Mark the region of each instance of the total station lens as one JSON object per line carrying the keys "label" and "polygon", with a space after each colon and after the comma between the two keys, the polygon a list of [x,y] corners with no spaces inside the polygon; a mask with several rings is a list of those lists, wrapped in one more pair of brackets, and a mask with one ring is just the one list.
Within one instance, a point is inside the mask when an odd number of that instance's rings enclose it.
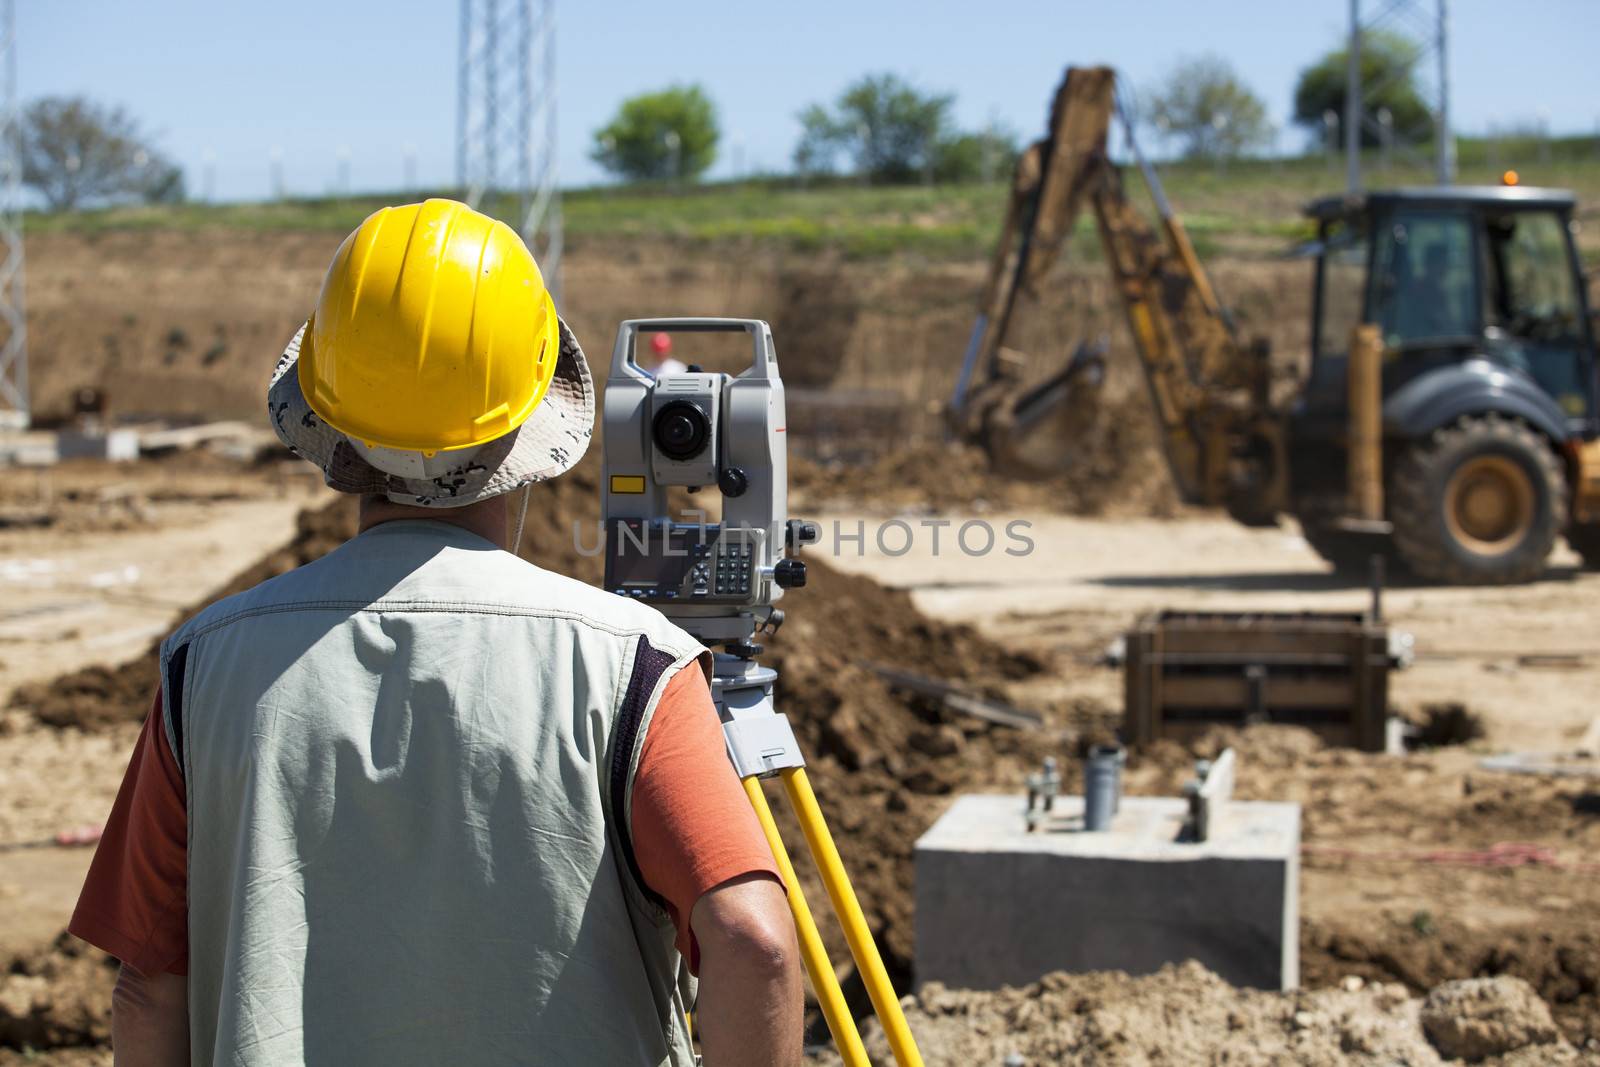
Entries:
{"label": "total station lens", "polygon": [[654,419],[653,434],[656,447],[670,459],[682,461],[692,458],[704,450],[709,438],[709,424],[705,413],[697,406],[686,401],[674,401],[663,408]]}

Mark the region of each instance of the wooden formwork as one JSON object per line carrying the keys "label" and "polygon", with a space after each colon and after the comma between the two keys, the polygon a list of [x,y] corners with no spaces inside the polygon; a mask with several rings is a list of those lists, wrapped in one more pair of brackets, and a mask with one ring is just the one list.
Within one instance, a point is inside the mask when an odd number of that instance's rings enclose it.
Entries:
{"label": "wooden formwork", "polygon": [[1184,739],[1214,725],[1265,722],[1293,724],[1311,728],[1332,744],[1379,752],[1385,748],[1389,651],[1387,626],[1361,613],[1166,612],[1143,618],[1126,637],[1124,730],[1128,744],[1139,747],[1160,738]]}

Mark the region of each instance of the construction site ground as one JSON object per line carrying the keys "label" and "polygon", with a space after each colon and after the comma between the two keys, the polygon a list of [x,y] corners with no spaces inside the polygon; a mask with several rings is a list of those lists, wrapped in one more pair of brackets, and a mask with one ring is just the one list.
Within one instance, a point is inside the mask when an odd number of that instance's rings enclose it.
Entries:
{"label": "construction site ground", "polygon": [[[1305,805],[1301,967],[1307,987],[1334,989],[1358,976],[1369,993],[1344,1000],[1379,1017],[1416,1010],[1402,989],[1418,995],[1449,979],[1506,973],[1527,979],[1550,1006],[1563,1033],[1580,1046],[1600,1036],[1600,895],[1593,860],[1600,852],[1600,786],[1591,781],[1488,773],[1477,762],[1491,751],[1570,749],[1591,720],[1600,672],[1600,644],[1583,625],[1600,582],[1563,553],[1542,583],[1511,589],[1390,588],[1384,602],[1391,622],[1416,636],[1417,664],[1393,679],[1393,705],[1446,744],[1400,757],[1326,748],[1299,729],[1258,727],[1136,756],[1128,769],[1131,792],[1174,794],[1198,753],[1232,742],[1241,754],[1240,794],[1297,801]],[[1003,728],[956,722],[911,737],[911,746],[948,756],[960,772],[889,768],[911,802],[903,837],[928,824],[958,787],[1015,786],[1040,752],[1070,756],[1084,740],[1112,733],[1120,708],[1120,675],[1096,660],[1138,614],[1159,608],[1362,609],[1368,591],[1330,575],[1291,528],[1253,532],[1206,513],[1088,518],[992,505],[980,518],[997,527],[1023,519],[1032,553],[967,556],[952,537],[970,513],[872,512],[834,497],[821,515],[827,550],[833,528],[868,531],[862,553],[850,539],[829,559],[837,573],[793,600],[786,675],[806,670],[807,594],[845,600],[830,584],[865,575],[911,596],[851,601],[863,634],[929,643],[919,669],[1001,648],[1023,667],[952,661],[946,674],[1046,716],[1047,729],[1013,743]],[[202,470],[184,494],[164,494],[171,470],[150,462],[130,467],[65,466],[51,475],[61,516],[53,527],[0,528],[0,578],[6,589],[0,624],[0,702],[18,685],[137,655],[188,606],[290,538],[300,509],[325,499],[325,491],[271,469]],[[105,818],[137,729],[137,714],[88,729],[58,729],[13,706],[0,721],[0,842],[29,842]],[[58,941],[90,855],[87,849],[33,848],[0,852],[0,952],[14,960],[0,1006],[55,983],[87,985],[79,1005],[107,996],[111,972],[94,954]],[[1155,979],[1095,983],[1098,997],[1124,992],[1128,1007],[1165,991],[1179,1000],[1233,995],[1293,1031],[1297,1006],[1228,988],[1194,969]],[[815,723],[824,788],[833,764],[884,762],[851,746],[872,748],[872,709],[826,694],[793,713],[811,718],[837,707],[840,721]],[[832,790],[830,814],[843,836],[872,819],[879,795]],[[910,552],[891,556],[875,548],[877,523],[888,517],[915,531]],[[946,651],[933,621],[972,623],[982,643]],[[1540,862],[1503,867],[1493,849],[1510,841],[1548,847]],[[872,869],[859,872],[868,908],[906,908],[880,899],[898,890]],[[60,1044],[75,1045],[104,1029],[100,1018]],[[861,660],[894,652],[857,637]],[[902,956],[909,924],[889,921]],[[936,553],[930,535],[938,519],[950,519]],[[72,504],[109,497],[123,503],[109,509]],[[17,1033],[0,1033],[0,1047],[22,1044]],[[93,1062],[97,1051],[54,1062]]]}

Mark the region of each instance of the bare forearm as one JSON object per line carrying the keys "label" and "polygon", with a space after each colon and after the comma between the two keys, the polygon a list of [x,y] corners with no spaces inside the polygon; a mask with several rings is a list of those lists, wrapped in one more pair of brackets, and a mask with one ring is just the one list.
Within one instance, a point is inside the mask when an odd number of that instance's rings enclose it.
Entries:
{"label": "bare forearm", "polygon": [[697,1018],[706,1067],[745,1064],[770,1064],[785,1067],[801,1063],[804,992],[792,957],[787,966],[771,961],[722,960],[710,965],[702,958]]}
{"label": "bare forearm", "polygon": [[147,977],[124,965],[113,993],[113,1046],[115,1067],[181,1067],[189,1062],[189,1044],[186,978],[166,973]]}
{"label": "bare forearm", "polygon": [[706,894],[694,909],[692,923],[700,949],[700,985],[696,1018],[706,1067],[752,1064],[797,1067],[802,1056],[804,991],[793,925],[782,887],[770,879],[736,880]]}

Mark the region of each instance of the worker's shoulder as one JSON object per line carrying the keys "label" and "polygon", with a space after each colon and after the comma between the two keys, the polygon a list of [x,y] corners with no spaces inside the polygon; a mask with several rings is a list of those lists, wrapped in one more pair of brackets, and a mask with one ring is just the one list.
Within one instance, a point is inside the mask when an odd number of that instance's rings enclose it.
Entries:
{"label": "worker's shoulder", "polygon": [[322,561],[318,560],[294,569],[265,579],[251,586],[220,598],[205,606],[179,626],[168,639],[167,643],[173,646],[225,625],[231,621],[276,608],[285,609],[294,606],[295,597],[276,595],[298,584],[297,579],[303,579],[308,568]]}

